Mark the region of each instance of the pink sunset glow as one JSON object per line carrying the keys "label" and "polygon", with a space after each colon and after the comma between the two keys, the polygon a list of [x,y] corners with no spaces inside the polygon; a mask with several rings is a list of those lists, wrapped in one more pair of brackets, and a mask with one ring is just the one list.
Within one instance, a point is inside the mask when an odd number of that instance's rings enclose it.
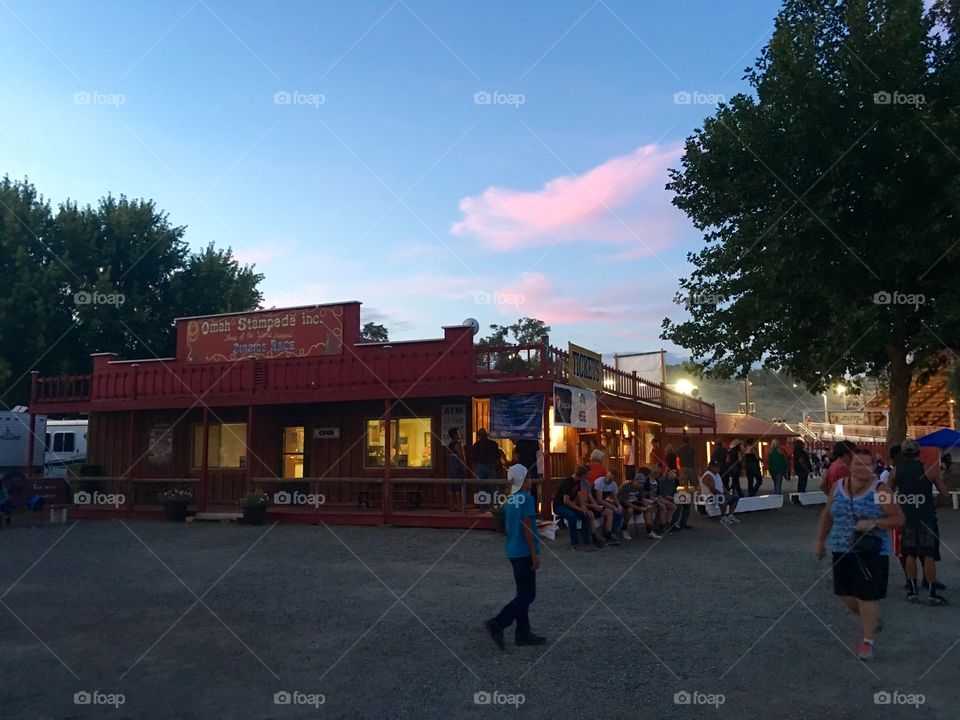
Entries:
{"label": "pink sunset glow", "polygon": [[[475,237],[492,250],[513,250],[565,241],[589,241],[634,245],[667,246],[678,231],[678,218],[669,203],[669,195],[664,189],[668,168],[677,164],[682,152],[682,146],[661,147],[651,144],[639,148],[631,153],[610,159],[580,175],[567,175],[548,180],[539,191],[524,191],[492,186],[479,195],[463,198],[458,205],[464,218],[452,225],[451,232],[456,235]],[[658,239],[643,237],[651,232],[642,229],[651,224]]]}

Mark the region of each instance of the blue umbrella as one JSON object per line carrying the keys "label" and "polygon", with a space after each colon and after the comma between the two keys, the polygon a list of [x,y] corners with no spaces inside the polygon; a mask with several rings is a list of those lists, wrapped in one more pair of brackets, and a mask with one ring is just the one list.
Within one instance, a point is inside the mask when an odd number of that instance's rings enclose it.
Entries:
{"label": "blue umbrella", "polygon": [[960,432],[947,428],[943,428],[920,438],[917,441],[920,446],[925,446],[943,448],[951,448],[956,446],[960,446]]}

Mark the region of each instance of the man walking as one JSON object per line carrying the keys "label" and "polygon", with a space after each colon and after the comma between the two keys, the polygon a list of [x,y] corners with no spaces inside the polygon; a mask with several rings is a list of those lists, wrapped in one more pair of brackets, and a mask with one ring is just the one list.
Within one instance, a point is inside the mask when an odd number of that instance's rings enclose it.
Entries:
{"label": "man walking", "polygon": [[504,513],[506,536],[506,555],[512,566],[516,589],[516,596],[504,606],[498,615],[485,623],[486,630],[500,650],[505,650],[504,630],[516,622],[515,639],[518,646],[546,644],[546,638],[530,632],[529,608],[536,596],[536,572],[540,565],[540,544],[536,526],[536,505],[529,491],[532,484],[523,465],[515,464],[508,469],[507,475],[512,487],[512,494],[505,504]]}

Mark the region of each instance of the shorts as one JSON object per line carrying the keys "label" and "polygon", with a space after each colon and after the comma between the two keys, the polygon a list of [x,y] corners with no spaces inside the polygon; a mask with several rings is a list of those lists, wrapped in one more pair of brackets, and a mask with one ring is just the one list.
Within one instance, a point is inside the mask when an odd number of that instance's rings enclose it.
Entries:
{"label": "shorts", "polygon": [[679,477],[682,485],[689,487],[695,484],[696,478],[696,473],[694,469],[681,467],[679,471]]}
{"label": "shorts", "polygon": [[889,571],[889,557],[884,555],[862,555],[851,552],[843,553],[833,552],[833,591],[835,595],[852,597],[866,601],[876,601],[886,597]]}
{"label": "shorts", "polygon": [[938,523],[935,517],[924,519],[907,519],[902,529],[901,548],[902,557],[913,556],[923,559],[929,557],[936,561],[940,560]]}

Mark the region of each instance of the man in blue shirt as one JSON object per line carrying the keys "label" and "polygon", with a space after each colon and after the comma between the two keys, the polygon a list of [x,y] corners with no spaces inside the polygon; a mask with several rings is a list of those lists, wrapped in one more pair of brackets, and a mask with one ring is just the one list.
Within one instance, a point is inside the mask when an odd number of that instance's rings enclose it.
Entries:
{"label": "man in blue shirt", "polygon": [[536,523],[536,504],[530,492],[532,484],[526,467],[516,463],[508,469],[507,478],[512,484],[512,493],[504,506],[504,515],[506,534],[506,555],[512,566],[516,587],[516,596],[506,604],[496,617],[486,621],[485,626],[492,639],[499,649],[504,650],[504,630],[516,621],[515,639],[518,646],[546,644],[546,639],[531,632],[528,614],[529,608],[536,596],[536,571],[539,567],[541,550]]}

